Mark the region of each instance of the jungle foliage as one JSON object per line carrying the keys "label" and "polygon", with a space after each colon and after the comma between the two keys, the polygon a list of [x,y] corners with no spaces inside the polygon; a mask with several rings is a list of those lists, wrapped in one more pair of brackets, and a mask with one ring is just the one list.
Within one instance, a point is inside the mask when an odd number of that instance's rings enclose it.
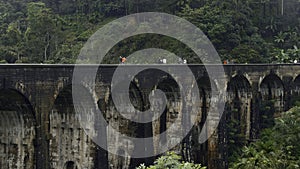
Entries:
{"label": "jungle foliage", "polygon": [[[2,63],[74,63],[83,45],[91,35],[103,25],[117,18],[134,13],[143,12],[164,12],[182,17],[193,23],[203,31],[212,42],[223,60],[227,59],[231,62],[242,63],[274,63],[290,62],[299,58],[300,20],[300,0],[247,0],[243,1],[233,0],[166,0],[162,1],[156,0],[54,0],[0,0],[0,59]],[[193,52],[180,42],[171,38],[158,35],[143,35],[130,38],[121,42],[108,53],[105,63],[117,63],[120,55],[127,56],[138,50],[151,47],[163,48],[184,58],[190,63],[199,63]]]}
{"label": "jungle foliage", "polygon": [[236,169],[240,168],[245,169],[253,168],[260,169],[296,169],[300,168],[300,146],[299,142],[300,136],[300,107],[297,106],[284,113],[283,112],[281,116],[275,119],[275,124],[273,127],[264,129],[261,133],[260,139],[244,147],[239,157],[238,156],[232,164],[231,162],[231,168]]}
{"label": "jungle foliage", "polygon": [[164,155],[160,157],[155,160],[154,165],[148,166],[148,167],[143,164],[136,168],[138,169],[207,169],[199,164],[196,164],[188,162],[185,162],[181,160],[181,157],[174,152],[167,152],[166,155]]}

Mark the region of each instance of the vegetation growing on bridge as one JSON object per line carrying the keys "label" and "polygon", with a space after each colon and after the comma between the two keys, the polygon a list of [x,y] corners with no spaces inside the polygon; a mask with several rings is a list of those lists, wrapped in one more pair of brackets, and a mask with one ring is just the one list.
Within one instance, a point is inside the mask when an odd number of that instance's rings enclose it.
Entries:
{"label": "vegetation growing on bridge", "polygon": [[[0,0],[0,62],[47,63],[74,63],[81,48],[88,38],[99,28],[106,23],[116,18],[137,12],[154,11],[165,12],[183,17],[199,27],[209,37],[223,59],[240,63],[277,62],[287,62],[299,58],[300,27],[299,18],[300,9],[299,0],[269,0],[265,1],[257,0],[247,0],[243,1],[231,0],[214,0],[210,1],[204,0],[166,0],[162,1],[136,0],[42,0],[38,1],[30,0]],[[168,37],[150,34],[132,37],[117,44],[107,55],[105,63],[118,63],[118,57],[121,55],[125,56],[141,49],[153,47],[163,48],[187,59],[189,63],[201,62],[196,59],[194,53],[181,43]]]}

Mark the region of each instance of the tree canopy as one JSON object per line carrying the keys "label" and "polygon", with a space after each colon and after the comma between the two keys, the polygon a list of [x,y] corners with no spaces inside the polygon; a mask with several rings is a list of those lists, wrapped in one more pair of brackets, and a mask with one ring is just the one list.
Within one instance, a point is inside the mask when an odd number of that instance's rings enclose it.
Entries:
{"label": "tree canopy", "polygon": [[[300,22],[300,0],[247,0],[243,1],[233,0],[166,0],[162,1],[154,0],[80,0],[73,1],[69,0],[42,0],[38,1],[28,0],[0,0],[0,58],[1,62],[16,63],[74,63],[83,45],[91,35],[103,25],[117,18],[134,13],[143,12],[164,12],[183,17],[201,29],[212,42],[223,60],[227,59],[231,62],[240,63],[290,63],[299,58]],[[152,47],[165,49],[187,59],[189,63],[199,63],[192,51],[184,45],[174,39],[157,35],[143,35],[132,37],[115,46],[107,55],[104,63],[115,63],[120,55],[128,56],[132,53],[141,49]]]}

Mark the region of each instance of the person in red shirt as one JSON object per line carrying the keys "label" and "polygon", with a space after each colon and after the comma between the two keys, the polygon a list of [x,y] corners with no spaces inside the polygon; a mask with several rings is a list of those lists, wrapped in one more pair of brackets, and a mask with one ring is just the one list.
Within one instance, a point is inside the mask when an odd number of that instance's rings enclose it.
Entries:
{"label": "person in red shirt", "polygon": [[122,57],[121,59],[121,63],[124,64],[126,61],[126,57]]}

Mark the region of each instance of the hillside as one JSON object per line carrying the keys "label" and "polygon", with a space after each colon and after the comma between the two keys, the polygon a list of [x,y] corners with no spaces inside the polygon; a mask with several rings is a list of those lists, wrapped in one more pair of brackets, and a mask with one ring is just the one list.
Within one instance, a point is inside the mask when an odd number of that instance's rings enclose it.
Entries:
{"label": "hillside", "polygon": [[[103,25],[117,18],[134,13],[152,11],[163,12],[183,17],[197,26],[209,37],[223,60],[238,63],[280,63],[284,62],[289,63],[299,59],[300,53],[300,0],[247,0],[243,1],[233,0],[214,0],[210,1],[204,0],[166,0],[162,1],[156,0],[62,0],[44,0],[40,1],[30,0],[0,0],[0,59],[2,63],[74,63],[80,50],[89,37]],[[161,48],[167,50],[187,59],[189,63],[199,63],[192,51],[180,42],[169,37],[151,34],[130,37],[116,45],[107,55],[104,63],[117,63],[120,55],[127,56],[136,51],[147,48]]]}

